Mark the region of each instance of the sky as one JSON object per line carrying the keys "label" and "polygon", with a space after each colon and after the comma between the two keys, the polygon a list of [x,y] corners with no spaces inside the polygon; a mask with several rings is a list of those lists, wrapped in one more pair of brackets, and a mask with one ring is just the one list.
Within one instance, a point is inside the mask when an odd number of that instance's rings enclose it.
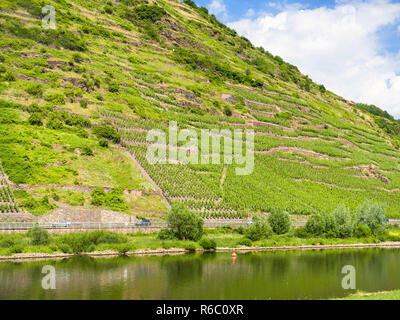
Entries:
{"label": "sky", "polygon": [[237,31],[241,35],[246,37],[256,46],[261,46],[273,54],[281,56],[284,60],[299,67],[300,71],[319,84],[324,84],[327,89],[352,101],[374,104],[400,119],[400,0],[248,0],[194,0],[198,5],[207,7],[221,21]]}

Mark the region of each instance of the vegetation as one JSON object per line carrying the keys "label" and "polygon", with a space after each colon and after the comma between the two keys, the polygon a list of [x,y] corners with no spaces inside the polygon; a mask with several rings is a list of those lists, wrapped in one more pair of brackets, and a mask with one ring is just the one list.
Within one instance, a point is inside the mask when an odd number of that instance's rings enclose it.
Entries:
{"label": "vegetation", "polygon": [[291,220],[289,214],[278,208],[279,209],[273,209],[268,218],[268,221],[271,227],[273,232],[277,234],[284,234],[288,232],[289,232],[291,225]]}
{"label": "vegetation", "polygon": [[203,233],[203,225],[204,221],[197,215],[190,212],[184,205],[175,204],[168,215],[167,219],[168,225],[177,239],[182,240],[187,240],[198,241],[202,237]]}
{"label": "vegetation", "polygon": [[[399,217],[400,205],[398,198],[400,187],[399,168],[400,124],[388,113],[374,106],[351,103],[337,96],[299,72],[298,68],[262,48],[254,47],[251,42],[220,22],[205,9],[188,0],[178,5],[170,1],[101,1],[94,3],[80,0],[62,1],[49,0],[47,4],[54,6],[57,12],[57,30],[41,29],[42,0],[3,0],[0,5],[0,157],[6,178],[14,184],[104,187],[120,190],[109,199],[111,193],[95,196],[101,207],[132,213],[152,211],[163,214],[160,197],[145,193],[152,188],[136,166],[120,147],[125,147],[146,171],[171,204],[182,203],[193,213],[208,219],[244,219],[278,209],[292,215],[313,215],[309,228],[317,234],[347,238],[365,232],[379,233],[374,222],[359,221],[354,212],[367,200],[387,206],[387,217]],[[237,164],[203,165],[149,164],[146,159],[148,132],[153,129],[168,131],[168,121],[177,121],[178,128],[195,128],[200,136],[200,129],[254,129],[255,164],[253,173],[247,176],[236,176]],[[49,193],[39,194],[30,190],[15,193],[15,200],[0,203],[0,211],[10,213],[22,209],[37,215],[48,213],[55,209],[56,201]],[[122,192],[139,189],[143,194],[136,198]],[[92,196],[85,193],[84,206],[91,206]],[[347,208],[332,214],[340,202]],[[90,19],[101,14],[103,20]],[[82,204],[82,194],[79,200],[69,202]],[[221,141],[220,157],[225,152]],[[58,191],[62,202],[67,198]]]}
{"label": "vegetation", "polygon": [[247,228],[245,232],[245,236],[252,241],[258,241],[264,239],[268,239],[272,234],[272,229],[267,219],[261,218],[254,218],[252,224]]}

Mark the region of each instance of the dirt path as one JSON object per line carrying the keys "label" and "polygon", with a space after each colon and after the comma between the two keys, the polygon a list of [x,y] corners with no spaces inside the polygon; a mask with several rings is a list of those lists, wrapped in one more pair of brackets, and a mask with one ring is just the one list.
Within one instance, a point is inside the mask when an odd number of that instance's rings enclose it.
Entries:
{"label": "dirt path", "polygon": [[112,147],[115,149],[119,150],[124,151],[139,169],[141,173],[151,184],[157,193],[161,198],[162,200],[170,210],[171,206],[167,198],[162,190],[142,166],[133,154],[123,147]]}

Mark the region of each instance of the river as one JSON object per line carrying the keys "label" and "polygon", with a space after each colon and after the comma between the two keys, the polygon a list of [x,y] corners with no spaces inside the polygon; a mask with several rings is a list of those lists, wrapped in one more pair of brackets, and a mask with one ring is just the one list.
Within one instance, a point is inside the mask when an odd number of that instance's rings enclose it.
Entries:
{"label": "river", "polygon": [[[97,259],[83,256],[60,260],[25,262],[0,262],[0,299],[179,299],[321,299],[343,297],[356,291],[342,289],[342,280],[345,275],[341,273],[343,267],[347,265],[355,266],[356,275],[356,286],[358,290],[371,292],[400,289],[400,249],[348,249],[341,250],[307,251],[282,251],[239,254],[234,264],[230,253],[191,254],[175,256],[120,257],[101,259]],[[42,273],[43,267],[48,265],[54,267],[55,275],[55,289],[43,289],[42,281],[46,274]]]}

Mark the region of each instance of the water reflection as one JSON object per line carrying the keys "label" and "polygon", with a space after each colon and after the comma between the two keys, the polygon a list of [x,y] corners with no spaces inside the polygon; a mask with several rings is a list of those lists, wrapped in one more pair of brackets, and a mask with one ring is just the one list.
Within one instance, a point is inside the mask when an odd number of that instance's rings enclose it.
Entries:
{"label": "water reflection", "polygon": [[[146,257],[121,257],[109,259],[96,259],[88,257],[78,257],[55,261],[27,262],[18,263],[8,262],[0,262],[0,299],[300,299],[341,297],[352,293],[341,288],[342,272],[343,265],[354,265],[357,273],[357,289],[365,291],[380,291],[400,288],[400,276],[397,271],[400,264],[399,250],[367,249],[341,251],[310,251],[272,252],[239,254],[233,264],[232,253],[221,253],[193,254],[181,256]],[[42,268],[46,265],[53,265],[56,270],[56,290],[43,290],[41,286]]]}

